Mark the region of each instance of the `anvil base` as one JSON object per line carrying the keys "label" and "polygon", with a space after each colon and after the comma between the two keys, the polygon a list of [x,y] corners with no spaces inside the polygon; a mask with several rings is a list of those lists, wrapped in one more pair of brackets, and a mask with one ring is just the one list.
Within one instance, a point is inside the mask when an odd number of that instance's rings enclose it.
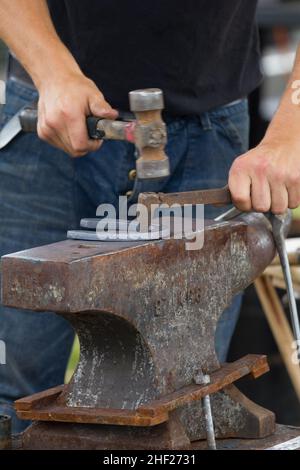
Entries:
{"label": "anvil base", "polygon": [[[118,445],[113,448],[107,445],[107,438],[108,430],[100,435],[97,426],[89,426],[59,423],[53,423],[50,425],[46,423],[36,423],[29,428],[24,434],[19,436],[13,440],[13,448],[16,450],[131,450],[163,450],[160,445],[159,438],[149,446],[139,447],[139,443],[143,440],[146,445],[149,441],[148,435],[144,434],[137,439],[135,445],[133,440],[129,443],[128,441],[120,440]],[[289,426],[277,425],[274,433],[270,436],[259,439],[223,439],[217,441],[217,450],[300,450],[300,428]],[[169,449],[178,450],[194,450],[196,451],[207,450],[207,442],[204,440],[194,442],[187,447],[186,442],[180,443],[174,435],[174,442],[170,441],[170,445]],[[162,438],[165,431],[162,428],[160,435]],[[136,437],[133,432],[132,439]],[[176,440],[177,446],[173,446]]]}

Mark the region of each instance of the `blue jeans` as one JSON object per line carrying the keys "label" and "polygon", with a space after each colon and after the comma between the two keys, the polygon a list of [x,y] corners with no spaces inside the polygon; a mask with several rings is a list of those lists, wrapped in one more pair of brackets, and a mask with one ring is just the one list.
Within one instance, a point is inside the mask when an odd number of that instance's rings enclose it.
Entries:
{"label": "blue jeans", "polygon": [[[36,135],[21,134],[4,149],[0,151],[0,255],[6,254],[65,239],[67,230],[78,228],[81,217],[94,217],[98,205],[102,203],[118,203],[118,196],[134,189],[135,196],[139,191],[182,191],[203,188],[220,187],[226,183],[229,169],[235,157],[247,150],[248,140],[248,119],[247,100],[236,103],[199,116],[175,119],[168,122],[168,145],[166,150],[171,162],[171,176],[167,181],[140,183],[129,180],[129,173],[135,166],[134,146],[128,143],[108,141],[96,152],[79,159],[71,159],[64,153],[39,140]],[[0,310],[0,339],[6,342],[7,365],[0,365],[0,412],[12,414],[14,432],[20,432],[26,424],[15,417],[13,410],[13,400],[63,383],[65,370],[74,336],[74,332],[67,322],[52,313],[38,313],[10,309],[2,306]],[[7,88],[7,102],[1,115],[0,126],[4,124],[23,106],[36,99],[36,92],[20,83],[9,81]],[[220,361],[225,360],[229,344],[238,316],[241,299],[240,295],[224,313],[217,330],[216,342]],[[206,216],[211,218],[219,213],[220,209],[206,207]]]}

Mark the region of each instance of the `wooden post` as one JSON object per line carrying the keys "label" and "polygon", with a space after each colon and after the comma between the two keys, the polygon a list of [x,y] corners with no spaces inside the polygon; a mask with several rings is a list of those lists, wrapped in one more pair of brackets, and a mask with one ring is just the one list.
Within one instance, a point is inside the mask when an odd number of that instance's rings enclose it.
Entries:
{"label": "wooden post", "polygon": [[295,340],[280,300],[269,276],[263,275],[255,280],[255,287],[268,322],[287,370],[297,396],[300,402],[300,369],[299,364],[293,363],[293,356],[295,356],[295,350],[293,346]]}

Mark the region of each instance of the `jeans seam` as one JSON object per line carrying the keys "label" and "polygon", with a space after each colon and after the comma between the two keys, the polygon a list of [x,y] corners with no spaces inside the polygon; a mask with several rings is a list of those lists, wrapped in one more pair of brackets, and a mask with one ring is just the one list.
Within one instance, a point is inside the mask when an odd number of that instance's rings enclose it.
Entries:
{"label": "jeans seam", "polygon": [[243,140],[237,128],[230,118],[228,116],[226,117],[222,117],[218,122],[219,125],[222,129],[224,133],[227,137],[233,144],[238,146],[240,151],[242,152],[246,150],[245,147]]}

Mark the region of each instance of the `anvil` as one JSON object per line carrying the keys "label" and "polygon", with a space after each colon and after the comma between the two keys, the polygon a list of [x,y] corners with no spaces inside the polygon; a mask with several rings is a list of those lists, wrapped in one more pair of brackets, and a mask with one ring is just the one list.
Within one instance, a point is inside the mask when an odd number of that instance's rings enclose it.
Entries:
{"label": "anvil", "polygon": [[[270,263],[275,255],[274,243],[269,223],[263,215],[249,214],[228,222],[208,222],[205,227],[204,244],[202,250],[186,251],[185,240],[176,239],[135,242],[84,242],[69,240],[5,256],[2,260],[2,301],[7,306],[38,311],[52,311],[68,320],[77,332],[80,343],[80,361],[70,383],[17,401],[16,408],[20,418],[31,419],[35,422],[23,435],[23,448],[142,449],[175,449],[190,448],[193,442],[206,437],[200,401],[204,395],[211,395],[216,437],[221,438],[259,438],[273,434],[275,427],[275,418],[273,413],[260,407],[241,394],[233,383],[247,373],[256,378],[268,370],[266,359],[260,356],[248,356],[232,364],[220,365],[215,352],[215,332],[219,318],[234,296],[245,289]],[[209,373],[212,383],[198,386],[195,379],[199,373]]]}

